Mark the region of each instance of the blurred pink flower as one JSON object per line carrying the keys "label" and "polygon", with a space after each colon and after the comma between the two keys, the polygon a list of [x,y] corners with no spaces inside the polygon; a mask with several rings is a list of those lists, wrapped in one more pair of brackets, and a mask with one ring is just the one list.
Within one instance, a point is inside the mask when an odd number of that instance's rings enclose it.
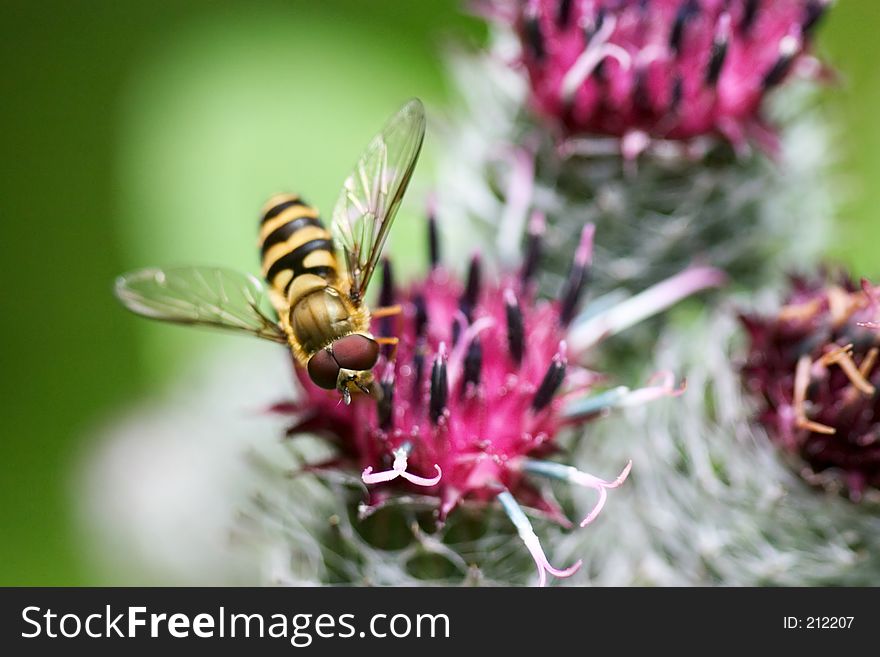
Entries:
{"label": "blurred pink flower", "polygon": [[741,149],[750,139],[772,149],[776,138],[760,116],[765,95],[797,70],[814,77],[823,67],[808,54],[812,32],[831,0],[521,0],[491,0],[483,5],[486,14],[513,27],[522,43],[521,63],[527,71],[534,110],[558,124],[568,135],[609,135],[623,138],[624,155],[636,155],[653,139],[685,140],[704,135],[721,135]]}
{"label": "blurred pink flower", "polygon": [[831,488],[844,488],[855,502],[862,499],[868,488],[880,488],[880,400],[876,392],[880,379],[880,368],[876,367],[880,337],[871,327],[878,318],[877,289],[865,282],[861,288],[845,275],[835,277],[824,274],[814,279],[795,279],[785,305],[774,315],[747,315],[742,318],[751,339],[748,358],[743,370],[745,384],[761,402],[759,418],[772,440],[797,457],[803,466],[802,473],[809,481]]}

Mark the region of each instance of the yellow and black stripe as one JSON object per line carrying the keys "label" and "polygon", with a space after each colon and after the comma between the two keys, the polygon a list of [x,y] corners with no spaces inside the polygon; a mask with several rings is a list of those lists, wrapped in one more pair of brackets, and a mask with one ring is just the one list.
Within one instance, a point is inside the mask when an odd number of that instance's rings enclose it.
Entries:
{"label": "yellow and black stripe", "polygon": [[332,237],[319,218],[317,210],[295,195],[283,194],[272,197],[264,207],[259,234],[262,262],[262,273],[269,285],[286,297],[293,280],[305,274],[315,275],[332,284],[336,281],[338,269]]}

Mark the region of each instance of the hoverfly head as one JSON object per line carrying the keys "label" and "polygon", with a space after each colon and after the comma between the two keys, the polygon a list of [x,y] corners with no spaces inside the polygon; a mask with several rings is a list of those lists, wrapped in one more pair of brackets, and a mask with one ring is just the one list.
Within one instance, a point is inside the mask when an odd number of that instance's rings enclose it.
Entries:
{"label": "hoverfly head", "polygon": [[333,355],[340,368],[337,383],[337,387],[340,391],[346,404],[350,403],[351,392],[359,391],[372,396],[374,388],[372,370],[378,360],[379,352],[379,344],[370,337],[357,333],[353,333],[337,340],[331,346]]}
{"label": "hoverfly head", "polygon": [[325,389],[332,390],[336,388],[340,373],[340,366],[334,358],[333,354],[330,348],[324,348],[314,354],[310,359],[307,366],[309,376],[314,383],[320,387]]}
{"label": "hoverfly head", "polygon": [[379,344],[370,337],[359,333],[353,333],[333,341],[331,348],[333,356],[340,368],[356,371],[370,371],[376,364],[379,354]]}
{"label": "hoverfly head", "polygon": [[373,377],[371,371],[379,357],[379,345],[375,340],[363,334],[353,333],[336,340],[327,347],[314,354],[309,361],[307,369],[310,377],[315,384],[325,389],[339,389],[346,404],[350,403],[351,392],[360,391],[368,395],[373,393]]}

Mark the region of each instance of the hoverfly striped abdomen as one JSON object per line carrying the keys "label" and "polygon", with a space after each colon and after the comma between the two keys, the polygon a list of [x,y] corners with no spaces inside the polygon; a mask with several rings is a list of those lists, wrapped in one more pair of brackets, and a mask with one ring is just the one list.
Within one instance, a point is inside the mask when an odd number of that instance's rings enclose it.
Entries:
{"label": "hoverfly striped abdomen", "polygon": [[295,195],[281,194],[269,200],[262,215],[259,238],[262,261],[262,273],[269,285],[283,297],[287,298],[293,281],[306,274],[318,276],[331,285],[338,280],[338,266],[334,251],[333,239],[319,218],[317,210]]}

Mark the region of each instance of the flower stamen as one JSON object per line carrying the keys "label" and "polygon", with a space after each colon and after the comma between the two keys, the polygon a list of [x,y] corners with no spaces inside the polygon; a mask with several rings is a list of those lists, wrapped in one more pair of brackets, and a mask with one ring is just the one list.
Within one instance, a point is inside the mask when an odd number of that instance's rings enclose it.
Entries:
{"label": "flower stamen", "polygon": [[835,434],[837,430],[832,427],[810,420],[807,417],[805,408],[806,404],[806,396],[810,381],[810,371],[812,367],[812,363],[809,355],[804,355],[798,361],[795,374],[793,403],[795,416],[795,424],[799,428],[818,433],[829,435]]}
{"label": "flower stamen", "polygon": [[835,364],[839,366],[854,387],[867,396],[873,395],[876,390],[874,386],[866,380],[864,376],[856,365],[852,358],[853,343],[845,346],[835,349],[824,356],[819,361],[824,365]]}
{"label": "flower stamen", "polygon": [[877,347],[872,347],[864,359],[859,367],[859,372],[861,376],[867,379],[871,372],[876,362],[878,355],[880,352]]}

